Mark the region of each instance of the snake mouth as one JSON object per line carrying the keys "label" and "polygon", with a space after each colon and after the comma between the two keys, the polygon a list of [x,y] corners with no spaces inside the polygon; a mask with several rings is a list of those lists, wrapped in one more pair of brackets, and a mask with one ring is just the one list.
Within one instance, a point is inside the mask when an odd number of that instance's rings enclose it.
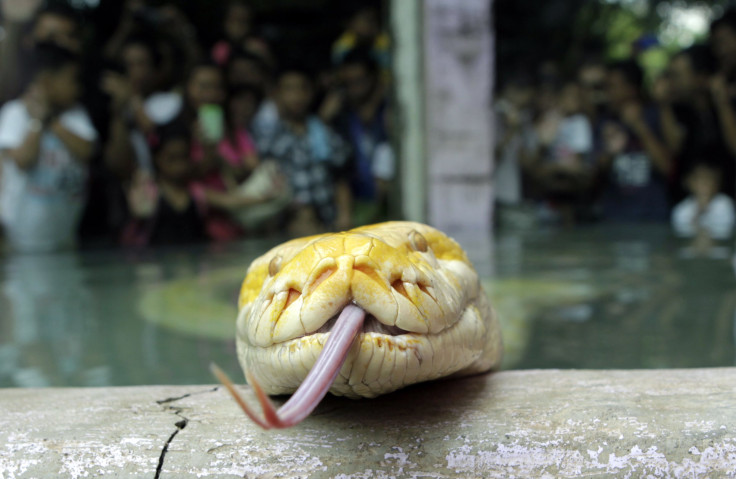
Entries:
{"label": "snake mouth", "polygon": [[242,409],[252,420],[265,429],[290,427],[299,423],[312,412],[327,393],[347,358],[349,350],[364,328],[366,312],[355,304],[347,304],[335,319],[333,326],[315,363],[297,390],[282,407],[276,410],[256,379],[246,370],[247,381],[254,389],[266,418],[262,419],[245,402],[227,377],[220,369],[213,365],[213,372],[233,396]]}
{"label": "snake mouth", "polygon": [[[385,324],[380,321],[372,314],[366,312],[361,331],[361,333],[375,333],[390,336],[397,336],[407,334],[411,332],[395,326]],[[339,310],[341,311],[330,318],[317,330],[307,335],[302,336],[302,337],[314,334],[324,334],[329,333],[333,330],[340,315],[344,309]]]}

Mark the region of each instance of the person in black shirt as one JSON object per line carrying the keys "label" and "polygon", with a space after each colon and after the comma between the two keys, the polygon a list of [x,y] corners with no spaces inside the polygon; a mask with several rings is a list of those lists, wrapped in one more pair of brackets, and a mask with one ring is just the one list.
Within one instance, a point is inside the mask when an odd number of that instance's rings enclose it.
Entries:
{"label": "person in black shirt", "polygon": [[353,223],[357,225],[385,221],[387,217],[388,198],[392,180],[395,174],[395,156],[389,140],[390,114],[385,84],[381,80],[379,66],[368,49],[356,49],[347,53],[336,71],[338,81],[336,87],[329,92],[320,112],[322,119],[331,124],[342,137],[349,142],[352,148],[353,156],[350,187],[353,195]]}
{"label": "person in black shirt", "polygon": [[205,240],[206,237],[201,209],[190,192],[189,185],[192,175],[192,163],[189,157],[190,143],[188,132],[185,126],[175,123],[160,128],[152,146],[154,168],[156,173],[155,182],[150,181],[143,169],[136,173],[128,196],[130,209],[134,218],[124,234],[123,243],[130,245],[163,245],[192,243]]}
{"label": "person in black shirt", "polygon": [[668,194],[668,183],[673,167],[671,154],[662,140],[658,111],[646,102],[643,93],[643,71],[633,59],[614,63],[608,67],[607,80],[608,115],[601,120],[602,148],[597,155],[597,165],[603,180],[602,204],[605,220],[634,222],[647,221],[666,221],[669,215]]}
{"label": "person in black shirt", "polygon": [[664,139],[675,158],[675,166],[671,183],[673,187],[671,199],[673,203],[681,201],[687,194],[683,186],[684,173],[690,170],[694,164],[704,158],[718,166],[724,178],[723,184],[724,192],[733,198],[736,185],[736,175],[734,157],[725,140],[726,132],[722,115],[718,111],[723,107],[716,104],[717,98],[713,96],[711,89],[711,76],[715,70],[715,63],[708,47],[704,45],[696,45],[676,53],[671,60],[665,77],[657,80],[654,89],[654,95],[660,109],[660,121]]}

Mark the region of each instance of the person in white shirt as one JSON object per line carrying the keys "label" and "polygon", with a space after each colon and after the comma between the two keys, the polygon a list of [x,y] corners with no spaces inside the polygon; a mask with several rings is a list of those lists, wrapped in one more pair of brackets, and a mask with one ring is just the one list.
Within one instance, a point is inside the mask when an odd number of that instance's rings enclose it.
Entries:
{"label": "person in white shirt", "polygon": [[582,100],[580,86],[574,82],[566,82],[560,90],[557,105],[547,113],[538,121],[537,130],[540,142],[540,149],[538,161],[531,175],[544,200],[544,204],[552,213],[552,217],[558,216],[567,225],[575,223],[576,210],[580,208],[591,185],[592,169],[589,163],[589,156],[593,148],[593,132],[588,117],[582,113]]}
{"label": "person in white shirt", "polygon": [[0,189],[0,218],[11,249],[23,251],[50,251],[71,247],[75,244],[77,227],[84,204],[89,161],[94,151],[97,133],[85,111],[76,104],[81,91],[79,76],[80,67],[76,55],[61,47],[50,44],[40,44],[34,50],[31,80],[22,97],[6,103],[0,110],[0,163],[2,170]]}
{"label": "person in white shirt", "polygon": [[717,240],[730,238],[733,233],[735,219],[734,206],[733,200],[728,196],[719,192],[721,183],[721,173],[718,166],[704,162],[699,162],[693,166],[685,178],[685,185],[690,194],[687,198],[676,205],[671,214],[672,227],[677,235],[683,237],[694,237],[703,236]]}

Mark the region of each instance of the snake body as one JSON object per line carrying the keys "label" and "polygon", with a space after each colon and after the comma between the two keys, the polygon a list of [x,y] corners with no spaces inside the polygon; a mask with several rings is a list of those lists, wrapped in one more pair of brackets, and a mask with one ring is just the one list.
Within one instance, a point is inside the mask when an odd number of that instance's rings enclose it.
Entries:
{"label": "snake body", "polygon": [[[272,249],[251,263],[241,289],[237,325],[237,347],[239,361],[258,393],[276,395],[293,393],[311,382],[324,382],[324,391],[311,407],[327,392],[352,398],[373,397],[416,383],[453,375],[468,375],[487,371],[501,364],[502,347],[499,323],[480,285],[478,275],[460,246],[439,230],[423,224],[408,222],[388,222],[340,232],[291,240]],[[334,367],[334,374],[318,380],[310,377],[329,367]],[[342,353],[332,352],[333,346],[342,348]],[[270,427],[287,427],[275,421]]]}

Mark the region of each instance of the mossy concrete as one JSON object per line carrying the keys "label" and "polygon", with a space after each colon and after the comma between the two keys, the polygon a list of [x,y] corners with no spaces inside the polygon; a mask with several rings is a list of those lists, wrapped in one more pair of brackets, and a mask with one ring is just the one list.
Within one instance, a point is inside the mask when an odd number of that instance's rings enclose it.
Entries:
{"label": "mossy concrete", "polygon": [[[353,478],[390,477],[688,477],[736,477],[736,368],[715,369],[619,371],[516,371],[419,385],[377,399],[353,401],[329,396],[303,424],[289,430],[263,431],[249,422],[224,390],[214,386],[163,386],[95,389],[0,389],[0,479],[48,477],[141,477],[182,478],[209,477],[330,477]],[[252,391],[243,386],[244,395],[252,402]]]}

